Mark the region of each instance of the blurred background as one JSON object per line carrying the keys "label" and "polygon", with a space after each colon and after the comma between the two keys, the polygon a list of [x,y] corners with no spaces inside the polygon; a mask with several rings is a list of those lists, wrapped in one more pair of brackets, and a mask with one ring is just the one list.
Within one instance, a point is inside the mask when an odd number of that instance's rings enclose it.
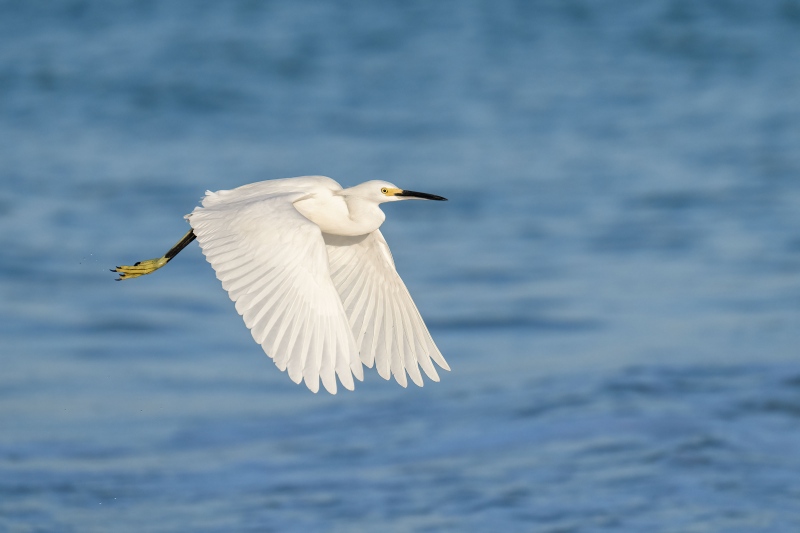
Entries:
{"label": "blurred background", "polygon": [[[593,531],[799,531],[800,508],[800,0],[414,1],[395,2],[120,0],[0,1],[0,530],[13,532],[442,531],[574,532]],[[314,395],[279,372],[254,342],[195,244],[156,275],[117,284],[109,267],[161,255],[189,229],[183,218],[205,193],[260,180],[311,174],[329,175],[347,187],[372,178],[448,197],[449,203],[409,202],[386,206],[385,234],[398,267],[452,370],[438,383],[404,389],[370,371],[354,393]]]}

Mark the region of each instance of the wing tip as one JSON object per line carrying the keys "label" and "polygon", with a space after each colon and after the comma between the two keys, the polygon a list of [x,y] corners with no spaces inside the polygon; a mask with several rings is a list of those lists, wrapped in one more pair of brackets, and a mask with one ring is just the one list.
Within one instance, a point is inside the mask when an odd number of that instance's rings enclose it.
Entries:
{"label": "wing tip", "polygon": [[405,371],[400,375],[395,375],[395,380],[401,387],[406,388],[408,387],[408,382],[406,378],[406,374]]}
{"label": "wing tip", "polygon": [[[316,394],[319,390],[319,379],[314,379],[307,376],[302,379],[307,388]],[[336,392],[335,386],[332,391],[328,388],[326,383],[325,389],[330,393],[335,394]]]}
{"label": "wing tip", "polygon": [[353,391],[355,387],[353,376],[350,370],[349,366],[340,372],[341,371],[336,371],[336,375],[339,382],[346,390]]}

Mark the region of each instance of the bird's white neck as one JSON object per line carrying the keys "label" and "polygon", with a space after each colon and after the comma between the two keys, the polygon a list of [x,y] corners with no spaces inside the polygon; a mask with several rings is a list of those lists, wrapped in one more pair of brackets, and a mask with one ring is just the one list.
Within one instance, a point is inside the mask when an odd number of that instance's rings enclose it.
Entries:
{"label": "bird's white neck", "polygon": [[356,232],[349,235],[361,235],[371,233],[379,228],[385,220],[385,215],[378,204],[364,200],[359,197],[349,196],[345,196],[345,201],[347,204],[349,212],[349,217],[353,224],[359,228]]}
{"label": "bird's white neck", "polygon": [[379,228],[385,219],[385,215],[378,204],[358,197],[344,194],[333,194],[329,196],[316,195],[294,203],[295,208],[307,218],[319,226],[323,233],[346,236],[355,236],[369,234]]}

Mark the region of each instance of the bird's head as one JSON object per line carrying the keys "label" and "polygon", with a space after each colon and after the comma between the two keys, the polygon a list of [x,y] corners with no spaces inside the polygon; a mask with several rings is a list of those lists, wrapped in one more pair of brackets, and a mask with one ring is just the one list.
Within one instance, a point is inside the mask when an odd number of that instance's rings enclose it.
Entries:
{"label": "bird's head", "polygon": [[371,180],[350,188],[346,189],[342,192],[349,196],[356,196],[379,204],[394,201],[416,199],[446,201],[446,198],[437,195],[401,189],[389,182],[378,180]]}

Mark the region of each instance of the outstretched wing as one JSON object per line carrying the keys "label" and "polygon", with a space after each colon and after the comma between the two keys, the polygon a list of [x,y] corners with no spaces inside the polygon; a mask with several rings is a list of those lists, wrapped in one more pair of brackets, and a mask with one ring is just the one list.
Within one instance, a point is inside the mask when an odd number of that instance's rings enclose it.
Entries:
{"label": "outstretched wing", "polygon": [[319,227],[300,214],[292,204],[305,193],[273,191],[268,193],[233,195],[227,198],[211,195],[187,217],[203,251],[253,336],[282,372],[288,370],[289,377],[298,384],[302,379],[310,390],[317,392],[320,378],[329,393],[336,393],[336,375],[345,388],[353,390],[353,375],[363,381],[363,370],[357,354],[357,348],[338,294],[331,280],[326,249]]}
{"label": "outstretched wing", "polygon": [[391,374],[402,387],[407,386],[406,371],[415,384],[422,387],[423,383],[418,364],[432,381],[440,381],[432,360],[446,370],[450,369],[431,337],[405,285],[397,273],[389,248],[380,231],[376,230],[369,235],[350,237],[323,234],[328,253],[331,277],[341,299],[360,352],[362,362],[371,368],[374,362],[379,374],[385,379],[389,379]]}

